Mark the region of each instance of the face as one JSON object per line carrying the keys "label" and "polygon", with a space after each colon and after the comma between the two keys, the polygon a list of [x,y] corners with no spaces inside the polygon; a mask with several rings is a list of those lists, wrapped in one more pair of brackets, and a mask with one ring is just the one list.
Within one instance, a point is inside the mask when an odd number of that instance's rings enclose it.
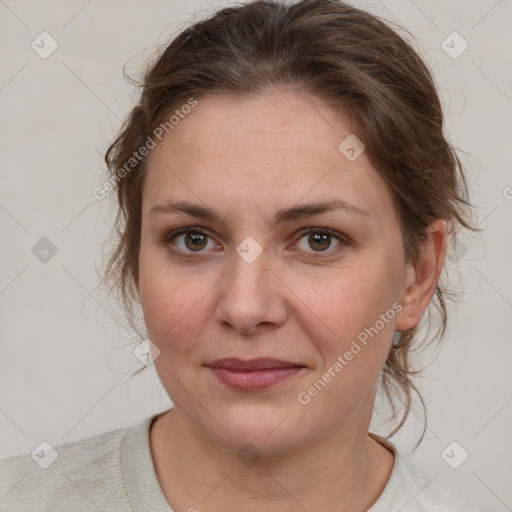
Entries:
{"label": "face", "polygon": [[[252,441],[263,453],[276,454],[341,429],[367,428],[375,391],[375,383],[389,351],[409,275],[404,253],[399,222],[387,187],[364,153],[353,161],[337,147],[353,132],[350,114],[335,113],[316,98],[287,91],[277,91],[249,99],[221,96],[202,98],[191,112],[149,154],[143,196],[138,288],[149,337],[161,352],[154,364],[166,392],[178,409],[215,442],[233,451]],[[280,372],[289,378],[260,389],[237,388],[223,381],[208,364],[222,358],[271,358],[292,363],[302,368]],[[170,204],[185,203],[198,208],[175,208]],[[319,202],[330,207],[315,209]]]}

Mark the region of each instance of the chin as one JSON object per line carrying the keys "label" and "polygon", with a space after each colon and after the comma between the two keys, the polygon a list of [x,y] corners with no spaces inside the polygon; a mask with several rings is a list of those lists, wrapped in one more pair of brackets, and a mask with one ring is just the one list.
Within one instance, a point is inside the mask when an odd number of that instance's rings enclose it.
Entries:
{"label": "chin", "polygon": [[209,436],[218,444],[226,449],[237,453],[245,447],[252,449],[256,448],[258,452],[266,456],[275,456],[286,452],[299,442],[304,433],[301,429],[305,426],[297,424],[298,415],[290,411],[290,407],[279,408],[268,405],[244,404],[233,404],[225,408],[216,408],[220,425],[209,416],[203,418],[207,423],[202,425],[208,432]]}

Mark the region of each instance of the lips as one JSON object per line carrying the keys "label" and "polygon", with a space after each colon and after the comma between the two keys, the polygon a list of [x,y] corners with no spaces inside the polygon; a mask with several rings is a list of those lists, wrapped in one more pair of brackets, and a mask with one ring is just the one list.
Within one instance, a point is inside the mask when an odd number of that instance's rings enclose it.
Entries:
{"label": "lips", "polygon": [[261,358],[244,361],[236,358],[223,358],[206,364],[206,366],[214,368],[222,368],[237,371],[246,371],[266,370],[286,368],[304,367],[304,365],[292,362],[270,358]]}
{"label": "lips", "polygon": [[262,358],[245,361],[233,358],[224,358],[205,364],[226,387],[240,391],[251,392],[261,391],[287,380],[298,374],[301,374],[306,367],[302,365],[292,362],[267,358]]}

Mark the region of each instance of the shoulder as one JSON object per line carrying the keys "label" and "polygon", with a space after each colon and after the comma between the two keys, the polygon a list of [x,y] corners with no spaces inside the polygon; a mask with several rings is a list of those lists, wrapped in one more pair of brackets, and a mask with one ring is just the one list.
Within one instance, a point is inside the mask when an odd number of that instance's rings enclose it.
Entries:
{"label": "shoulder", "polygon": [[123,503],[128,502],[124,486],[121,462],[121,448],[130,428],[121,428],[78,441],[52,447],[47,443],[42,444],[30,454],[0,459],[0,511],[35,510],[92,510],[98,508],[102,510],[121,510],[122,508],[112,508],[112,503]]}
{"label": "shoulder", "polygon": [[420,469],[400,458],[399,462],[403,476],[403,487],[404,493],[402,501],[408,500],[403,512],[477,512],[478,510],[465,501],[462,497],[448,488],[439,479],[439,473],[430,476]]}
{"label": "shoulder", "polygon": [[380,436],[370,433],[371,437],[391,451],[394,455],[395,460],[390,477],[380,497],[368,512],[480,512],[470,505],[460,496],[443,485],[439,472],[431,476],[407,461],[401,456],[392,442]]}

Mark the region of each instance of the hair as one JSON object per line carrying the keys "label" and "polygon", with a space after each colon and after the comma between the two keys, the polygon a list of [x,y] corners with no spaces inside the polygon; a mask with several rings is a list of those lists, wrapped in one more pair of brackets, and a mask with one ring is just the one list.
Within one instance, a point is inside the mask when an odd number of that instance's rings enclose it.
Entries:
{"label": "hair", "polygon": [[[115,188],[117,214],[114,229],[116,244],[110,254],[105,274],[106,281],[112,282],[129,319],[138,298],[138,259],[141,236],[141,210],[146,158],[141,158],[127,174],[120,172],[158,126],[176,109],[190,101],[215,94],[226,94],[235,98],[257,95],[283,87],[324,100],[335,111],[348,111],[352,115],[355,135],[365,144],[365,153],[389,187],[399,219],[407,263],[417,263],[430,223],[437,219],[447,220],[449,235],[455,236],[458,227],[475,230],[468,217],[471,210],[464,170],[454,148],[445,138],[442,107],[431,73],[412,46],[385,22],[376,16],[337,0],[304,0],[288,3],[266,0],[256,0],[227,7],[188,27],[176,36],[148,67],[142,81],[140,99],[127,118],[104,156]],[[439,279],[428,310],[427,321],[430,326],[432,307],[441,315],[438,329],[432,339],[420,335],[419,326],[397,333],[378,382],[391,406],[393,421],[397,416],[397,401],[405,412],[388,438],[401,428],[409,414],[413,391],[419,396],[425,415],[423,438],[426,426],[426,411],[423,399],[411,379],[418,371],[411,366],[411,350],[445,335],[447,323],[446,298],[453,294]]]}

